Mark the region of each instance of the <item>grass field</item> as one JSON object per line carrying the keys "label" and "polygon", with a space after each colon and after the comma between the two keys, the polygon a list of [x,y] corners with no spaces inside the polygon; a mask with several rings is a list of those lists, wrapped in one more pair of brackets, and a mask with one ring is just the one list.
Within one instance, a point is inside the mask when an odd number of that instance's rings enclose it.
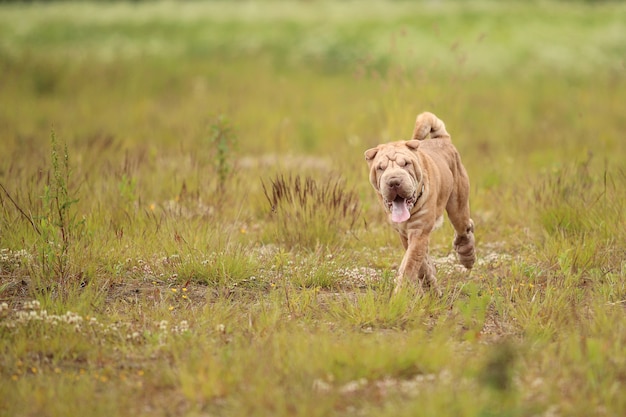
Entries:
{"label": "grass field", "polygon": [[[626,139],[626,6],[618,2],[413,2],[366,0],[290,2],[278,1],[0,4],[0,416],[343,416],[620,416],[626,414]],[[469,275],[455,263],[451,226],[447,223],[430,239],[443,298],[409,288],[392,297],[393,276],[404,252],[369,186],[363,151],[379,143],[409,137],[416,114],[429,109],[443,119],[470,175],[472,215],[476,225],[478,263]]]}

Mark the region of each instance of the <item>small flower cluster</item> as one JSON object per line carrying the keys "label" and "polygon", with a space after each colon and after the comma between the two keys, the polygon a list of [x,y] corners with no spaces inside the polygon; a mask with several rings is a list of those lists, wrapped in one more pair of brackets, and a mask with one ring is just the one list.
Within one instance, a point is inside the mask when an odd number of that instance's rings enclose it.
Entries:
{"label": "small flower cluster", "polygon": [[28,301],[24,302],[22,307],[23,307],[24,310],[39,310],[41,307],[40,302],[37,300],[31,300],[33,301]]}
{"label": "small flower cluster", "polygon": [[45,310],[41,310],[39,300],[30,301],[24,302],[21,309],[15,311],[14,320],[4,323],[8,327],[15,327],[16,325],[25,324],[31,322],[40,322],[54,326],[61,324],[65,324],[72,325],[76,331],[80,331],[83,321],[83,317],[76,313],[69,311],[62,315],[50,314]]}
{"label": "small flower cluster", "polygon": [[[185,333],[189,331],[189,324],[187,320],[183,320],[179,322],[179,324],[172,327],[170,332],[173,334],[181,334]],[[169,322],[166,320],[162,320],[155,325],[160,333],[168,333],[169,327]]]}
{"label": "small flower cluster", "polygon": [[375,283],[381,280],[381,275],[379,270],[367,267],[358,267],[354,268],[342,268],[337,271],[337,274],[342,278],[342,283],[359,288],[364,288],[373,283]]}
{"label": "small flower cluster", "polygon": [[173,334],[181,334],[185,333],[189,331],[189,325],[187,321],[186,320],[182,320],[179,324],[174,326],[171,330]]}
{"label": "small flower cluster", "polygon": [[3,249],[0,249],[0,271],[6,270],[7,271],[13,271],[28,263],[32,260],[32,255],[23,249],[17,251],[13,251],[4,247]]}
{"label": "small flower cluster", "polygon": [[188,321],[184,320],[180,321],[179,324],[175,325],[170,328],[168,320],[162,320],[159,322],[155,323],[158,333],[157,333],[159,345],[164,345],[169,334],[177,335],[181,335],[187,333],[190,329]]}
{"label": "small flower cluster", "polygon": [[167,310],[172,311],[176,308],[175,305],[179,305],[179,303],[184,302],[190,302],[190,299],[188,295],[188,290],[186,287],[182,287],[180,290],[177,288],[170,288],[169,295],[168,300],[169,298],[170,304]]}
{"label": "small flower cluster", "polygon": [[[152,328],[140,328],[138,323],[124,322],[100,323],[96,317],[84,316],[68,310],[65,314],[51,314],[46,310],[41,308],[39,301],[33,300],[10,306],[6,303],[0,303],[0,327],[17,331],[32,328],[37,329],[43,326],[47,333],[50,329],[59,329],[59,331],[73,331],[89,339],[106,340],[110,339],[135,344],[141,344],[155,340],[161,345],[165,344],[169,335],[177,336],[187,334],[190,330],[190,323],[185,319],[172,326],[165,319],[155,323],[156,330]],[[60,335],[55,332],[49,332],[53,334]]]}
{"label": "small flower cluster", "polygon": [[[106,325],[99,323],[95,317],[84,317],[77,313],[69,311],[63,314],[51,314],[46,310],[41,308],[40,302],[36,300],[24,302],[3,318],[6,320],[0,321],[0,325],[11,328],[28,325],[32,323],[38,323],[55,327],[68,325],[73,327],[76,332],[81,332],[88,328],[104,335],[114,335],[124,337],[119,333],[128,332],[127,339],[135,339],[139,338],[139,333],[135,332],[131,333],[132,326],[128,323],[113,323]],[[0,312],[7,310],[8,311],[10,307],[3,302],[0,306]]]}
{"label": "small flower cluster", "polygon": [[[137,263],[138,265],[133,266],[131,270],[134,273],[141,273],[148,276],[155,276],[155,274],[151,266],[143,260],[138,258]],[[131,260],[127,258],[127,262],[131,262]]]}

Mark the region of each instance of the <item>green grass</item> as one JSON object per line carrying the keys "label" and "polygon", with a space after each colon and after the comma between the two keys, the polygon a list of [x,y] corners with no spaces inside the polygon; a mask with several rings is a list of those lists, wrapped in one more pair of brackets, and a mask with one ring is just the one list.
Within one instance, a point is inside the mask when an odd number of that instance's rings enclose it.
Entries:
{"label": "green grass", "polygon": [[[0,13],[0,416],[116,415],[335,416],[345,415],[576,416],[625,414],[626,266],[626,176],[624,131],[626,8],[619,3],[554,2],[371,2],[194,2],[2,4]],[[386,221],[368,181],[363,151],[381,142],[409,137],[416,113],[430,109],[444,120],[470,174],[472,215],[476,224],[478,261],[470,275],[457,267],[452,249],[453,230],[448,223],[430,239],[443,298],[409,288],[392,297],[394,274],[403,254],[400,241]]]}

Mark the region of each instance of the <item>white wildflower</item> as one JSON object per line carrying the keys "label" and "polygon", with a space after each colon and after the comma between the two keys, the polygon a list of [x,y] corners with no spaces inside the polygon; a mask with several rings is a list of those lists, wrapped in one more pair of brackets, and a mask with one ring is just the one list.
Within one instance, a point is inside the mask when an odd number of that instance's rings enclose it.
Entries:
{"label": "white wildflower", "polygon": [[126,338],[129,340],[138,340],[140,337],[140,333],[136,331],[129,334],[127,334]]}
{"label": "white wildflower", "polygon": [[69,311],[62,317],[63,321],[69,324],[74,324],[78,325],[84,320],[81,316],[76,313]]}
{"label": "white wildflower", "polygon": [[339,390],[340,393],[345,394],[351,394],[366,386],[368,381],[364,378],[359,378],[361,379],[351,381],[342,386]]}
{"label": "white wildflower", "polygon": [[179,327],[179,328],[181,332],[185,332],[189,330],[189,325],[187,321],[185,320],[184,320],[180,322]]}
{"label": "white wildflower", "polygon": [[41,306],[39,301],[37,300],[31,300],[33,301],[28,301],[24,302],[23,307],[26,310],[36,310],[40,309]]}
{"label": "white wildflower", "polygon": [[313,382],[313,390],[317,392],[327,392],[331,391],[332,387],[332,385],[325,381],[321,379],[315,379]]}

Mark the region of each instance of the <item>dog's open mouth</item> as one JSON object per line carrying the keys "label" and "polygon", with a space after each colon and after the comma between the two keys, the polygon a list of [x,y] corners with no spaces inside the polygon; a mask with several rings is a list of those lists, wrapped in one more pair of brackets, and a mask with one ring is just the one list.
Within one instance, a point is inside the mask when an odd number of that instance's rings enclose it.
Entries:
{"label": "dog's open mouth", "polygon": [[391,212],[391,217],[393,222],[397,223],[401,223],[407,221],[410,217],[410,211],[413,207],[416,200],[415,193],[409,198],[404,198],[399,195],[392,201],[388,202],[388,206]]}

